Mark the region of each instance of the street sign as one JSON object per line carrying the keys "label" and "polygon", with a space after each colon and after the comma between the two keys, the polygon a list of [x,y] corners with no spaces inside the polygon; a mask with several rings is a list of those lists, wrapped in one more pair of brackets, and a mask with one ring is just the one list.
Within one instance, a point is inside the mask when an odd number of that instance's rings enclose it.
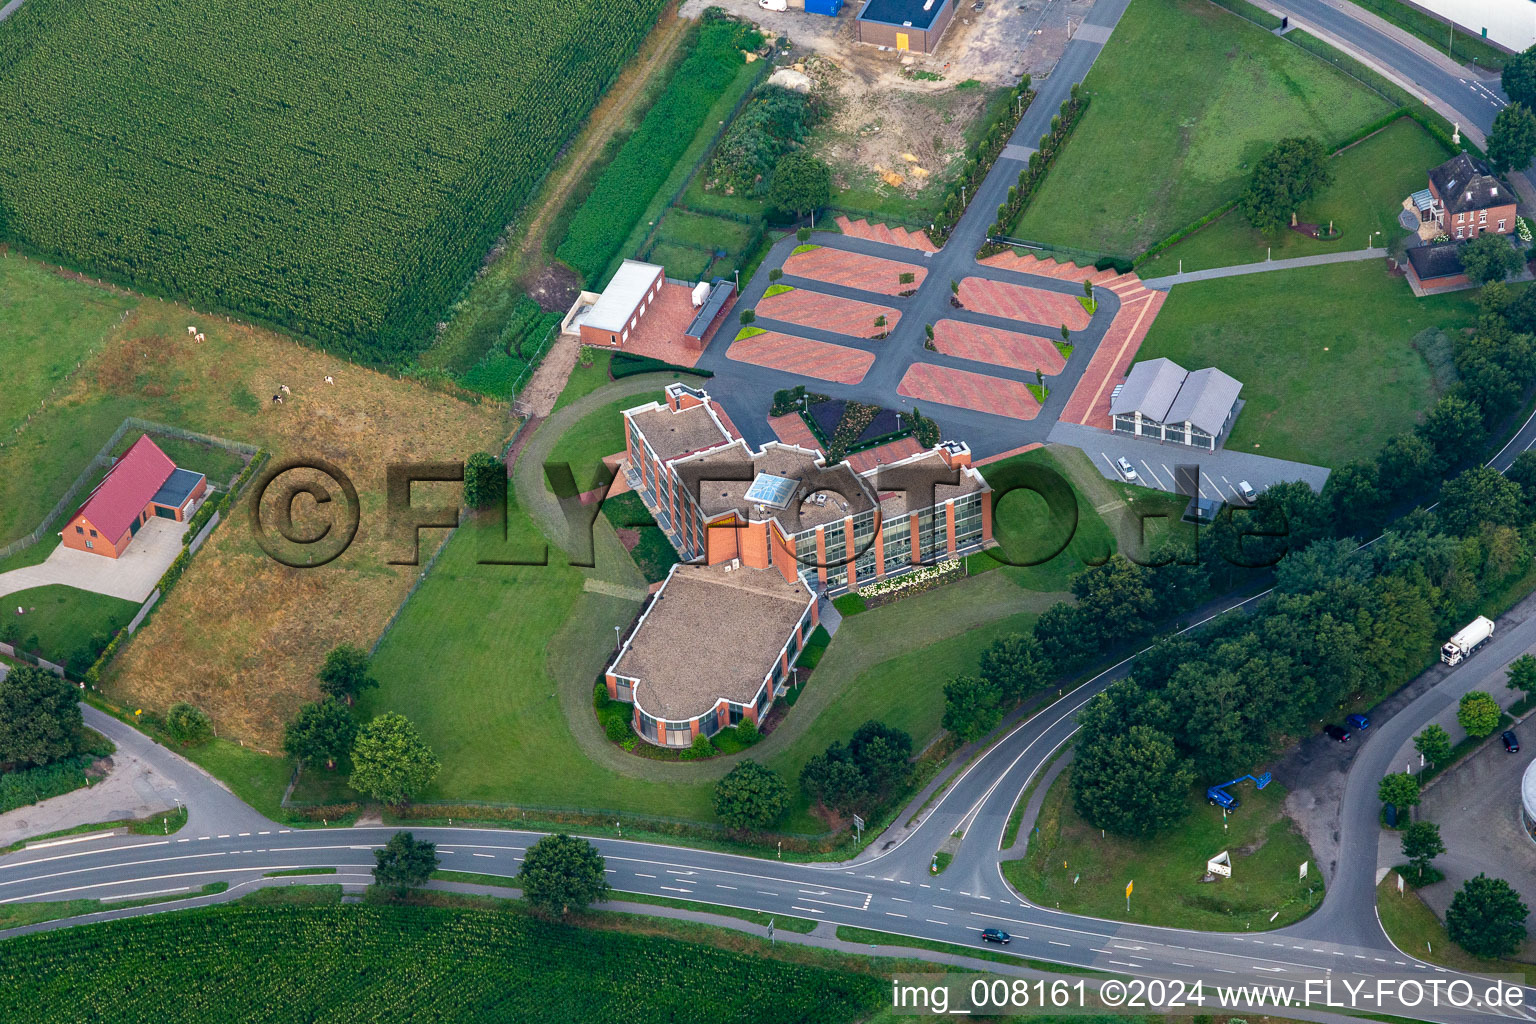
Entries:
{"label": "street sign", "polygon": [[854,814],[852,817],[853,823],[856,829],[861,830],[865,827],[865,823],[861,816]]}
{"label": "street sign", "polygon": [[1125,895],[1128,900],[1133,891],[1133,880],[1127,883],[1125,890]]}
{"label": "street sign", "polygon": [[1299,874],[1299,879],[1305,879],[1308,874],[1308,861],[1304,861],[1300,863]]}

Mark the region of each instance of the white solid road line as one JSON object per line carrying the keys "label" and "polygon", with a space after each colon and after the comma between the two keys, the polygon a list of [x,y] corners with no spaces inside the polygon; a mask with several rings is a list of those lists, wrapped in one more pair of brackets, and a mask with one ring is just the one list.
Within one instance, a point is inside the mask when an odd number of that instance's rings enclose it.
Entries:
{"label": "white solid road line", "polygon": [[182,886],[173,888],[137,893],[102,897],[100,902],[107,902],[142,898],[179,892],[189,891],[190,887]]}

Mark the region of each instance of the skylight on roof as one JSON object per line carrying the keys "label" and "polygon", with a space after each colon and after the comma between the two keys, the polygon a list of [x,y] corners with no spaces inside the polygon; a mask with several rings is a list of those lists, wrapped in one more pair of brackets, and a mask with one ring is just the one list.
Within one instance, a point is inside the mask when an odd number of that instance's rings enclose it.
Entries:
{"label": "skylight on roof", "polygon": [[799,481],[792,479],[765,473],[759,473],[745,493],[745,500],[781,509],[786,507],[799,485]]}

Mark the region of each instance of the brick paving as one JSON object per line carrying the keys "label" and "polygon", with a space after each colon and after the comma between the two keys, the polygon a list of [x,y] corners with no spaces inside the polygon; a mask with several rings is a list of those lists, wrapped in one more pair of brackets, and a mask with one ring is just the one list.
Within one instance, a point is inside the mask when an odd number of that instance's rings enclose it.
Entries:
{"label": "brick paving", "polygon": [[793,374],[852,385],[860,382],[874,361],[874,355],[860,350],[771,331],[733,342],[725,352],[728,358]]}
{"label": "brick paving", "polygon": [[1059,374],[1066,362],[1051,339],[984,326],[945,319],[934,324],[934,346],[943,354],[1025,370],[1037,370],[1048,375]]}
{"label": "brick paving", "polygon": [[1106,283],[1106,287],[1120,295],[1121,306],[1059,418],[1059,422],[1081,424],[1106,430],[1110,428],[1109,403],[1114,385],[1122,381],[1140,346],[1167,297],[1168,292],[1147,290],[1135,275],[1124,275]]}
{"label": "brick paving", "polygon": [[1041,406],[1023,383],[927,363],[917,363],[910,366],[897,387],[898,394],[922,401],[939,403],[1017,419],[1034,419]]}
{"label": "brick paving", "polygon": [[702,353],[691,348],[684,338],[684,331],[690,326],[695,314],[691,299],[691,289],[685,286],[664,283],[660,294],[641,319],[639,324],[630,334],[629,338],[618,347],[633,354],[655,358],[677,365],[691,367],[696,364]]}
{"label": "brick paving", "polygon": [[[801,288],[759,300],[755,310],[759,316],[851,336],[868,338],[894,330],[900,319],[900,313],[894,308],[857,301]],[[885,326],[874,326],[875,317],[886,316]]]}
{"label": "brick paving", "polygon": [[[915,290],[924,280],[928,272],[920,266],[823,246],[804,252],[791,255],[783,265],[785,273],[847,287],[890,295],[899,295],[902,291]],[[902,273],[913,273],[913,282],[902,284],[899,279]]]}
{"label": "brick paving", "polygon": [[850,221],[846,216],[838,216],[835,221],[844,235],[915,249],[926,252],[939,252],[938,248],[929,239],[924,230],[912,231],[898,227],[890,227],[883,224],[872,224],[865,220]]}
{"label": "brick paving", "polygon": [[768,425],[778,439],[785,443],[799,446],[810,450],[824,453],[819,443],[798,413],[792,413],[784,416],[771,416],[767,418]]}
{"label": "brick paving", "polygon": [[888,465],[917,454],[925,450],[915,438],[907,437],[870,449],[847,456],[846,461],[855,472],[863,473],[882,465]]}
{"label": "brick paving", "polygon": [[1090,267],[1081,267],[1071,262],[1059,262],[1048,259],[1041,259],[1031,254],[1019,254],[1010,249],[977,261],[984,265],[1010,271],[1065,280],[1082,281],[1093,277],[1099,272]]}
{"label": "brick paving", "polygon": [[965,308],[1003,318],[1046,326],[1064,324],[1071,330],[1081,330],[1089,325],[1091,317],[1074,295],[1047,291],[1030,287],[967,276],[960,282],[959,297]]}
{"label": "brick paving", "polygon": [[1032,442],[1022,446],[985,458],[976,461],[972,464],[977,468],[1002,461],[1015,456],[1043,447],[1041,442]]}

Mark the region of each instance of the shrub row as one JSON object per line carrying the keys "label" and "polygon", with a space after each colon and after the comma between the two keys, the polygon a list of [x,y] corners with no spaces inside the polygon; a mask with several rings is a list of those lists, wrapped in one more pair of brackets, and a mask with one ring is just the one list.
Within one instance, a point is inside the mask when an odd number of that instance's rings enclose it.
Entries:
{"label": "shrub row", "polygon": [[85,771],[94,758],[89,754],[80,754],[41,766],[15,771],[0,773],[0,814],[5,812],[78,789],[87,783]]}
{"label": "shrub row", "polygon": [[[242,470],[230,488],[215,505],[222,523],[227,517],[248,481],[264,466],[271,454],[265,449],[259,449]],[[92,687],[98,686],[103,669],[131,635],[125,628],[115,634],[96,660],[84,674],[83,680]],[[189,546],[184,546],[162,575],[156,586],[162,601],[184,572],[192,554]],[[194,533],[191,523],[183,537],[184,545],[189,545]],[[216,503],[206,502],[193,519],[194,525],[199,517],[207,510]]]}
{"label": "shrub row", "polygon": [[597,182],[591,194],[572,221],[568,234],[557,249],[557,256],[584,276],[588,284],[596,283],[692,141],[714,103],[736,75],[743,62],[742,49],[755,47],[759,36],[751,27],[713,10],[707,13],[691,52],[678,66],[662,94]]}
{"label": "shrub row", "polygon": [[1028,166],[1020,172],[1017,185],[1010,187],[1007,200],[999,206],[997,220],[987,232],[993,237],[1006,234],[1007,225],[1017,220],[1029,203],[1063,144],[1089,104],[1089,96],[1080,94],[1079,85],[1074,84],[1070,98],[1062,103],[1059,115],[1052,117],[1050,132],[1040,138],[1038,150],[1030,155]]}
{"label": "shrub row", "polygon": [[951,231],[965,211],[967,198],[974,198],[979,185],[986,177],[1022,118],[1033,102],[1035,94],[1029,87],[1032,79],[1026,74],[1012,92],[1009,102],[988,127],[976,149],[975,156],[966,158],[954,180],[949,184],[942,206],[929,231],[930,241],[939,246],[945,244]]}
{"label": "shrub row", "polygon": [[610,360],[609,372],[611,377],[617,380],[644,373],[657,372],[669,372],[689,374],[708,378],[714,376],[711,371],[672,364],[652,357],[637,355],[621,351],[613,354]]}

